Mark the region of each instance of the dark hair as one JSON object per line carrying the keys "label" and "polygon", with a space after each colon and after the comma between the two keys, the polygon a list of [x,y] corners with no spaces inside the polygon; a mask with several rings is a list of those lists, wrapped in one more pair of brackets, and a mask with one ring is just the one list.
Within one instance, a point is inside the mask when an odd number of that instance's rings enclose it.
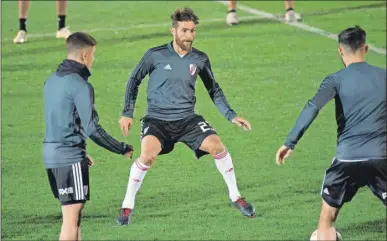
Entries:
{"label": "dark hair", "polygon": [[76,32],[72,34],[66,39],[66,47],[68,52],[76,51],[84,48],[96,46],[97,44],[96,40],[90,35],[86,33],[80,32]]}
{"label": "dark hair", "polygon": [[351,27],[344,30],[339,34],[338,38],[338,42],[348,48],[349,51],[355,52],[359,49],[365,44],[366,40],[366,34],[365,30],[364,30],[357,25],[354,26],[356,27]]}
{"label": "dark hair", "polygon": [[177,27],[178,22],[187,21],[192,21],[196,24],[199,24],[199,20],[198,16],[194,14],[193,10],[190,8],[179,8],[171,15],[172,25],[173,27]]}

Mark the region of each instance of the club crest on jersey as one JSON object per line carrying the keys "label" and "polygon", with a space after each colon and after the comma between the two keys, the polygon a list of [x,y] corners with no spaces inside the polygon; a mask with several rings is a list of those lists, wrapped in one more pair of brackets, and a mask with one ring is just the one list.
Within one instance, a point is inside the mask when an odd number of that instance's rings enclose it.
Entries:
{"label": "club crest on jersey", "polygon": [[197,65],[195,64],[190,64],[189,67],[189,71],[192,76],[196,73]]}

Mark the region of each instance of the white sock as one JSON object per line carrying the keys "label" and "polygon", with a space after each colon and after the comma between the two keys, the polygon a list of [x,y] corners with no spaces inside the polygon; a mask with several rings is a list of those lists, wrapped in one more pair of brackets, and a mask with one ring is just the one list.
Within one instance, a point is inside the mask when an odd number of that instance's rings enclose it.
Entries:
{"label": "white sock", "polygon": [[129,179],[126,193],[125,198],[122,204],[122,208],[128,208],[132,209],[134,208],[135,198],[137,192],[141,186],[143,180],[146,174],[150,167],[140,163],[138,158],[132,165],[131,167]]}
{"label": "white sock", "polygon": [[242,195],[239,192],[236,181],[236,177],[235,175],[234,168],[231,156],[230,155],[227,150],[226,148],[224,151],[218,154],[213,156],[214,157],[217,168],[222,175],[228,187],[229,191],[229,196],[233,203],[234,202]]}

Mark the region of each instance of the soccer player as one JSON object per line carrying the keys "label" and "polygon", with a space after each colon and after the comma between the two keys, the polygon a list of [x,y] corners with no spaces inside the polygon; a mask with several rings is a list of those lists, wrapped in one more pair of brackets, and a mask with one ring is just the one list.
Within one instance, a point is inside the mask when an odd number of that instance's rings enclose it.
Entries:
{"label": "soccer player", "polygon": [[117,222],[121,225],[127,225],[130,221],[135,202],[135,196],[140,187],[145,176],[158,155],[167,154],[173,150],[175,143],[180,142],[184,143],[195,153],[197,158],[210,153],[215,160],[216,166],[227,184],[232,205],[240,210],[245,216],[254,217],[255,213],[254,209],[241,195],[238,189],[232,159],[226,148],[212,127],[202,116],[195,114],[194,108],[195,104],[195,83],[198,75],[201,78],[211,98],[225,118],[231,122],[247,130],[251,130],[251,126],[248,121],[238,116],[231,108],[227,102],[222,90],[215,80],[208,55],[192,47],[198,22],[198,18],[190,8],[177,9],[171,16],[172,22],[171,32],[174,40],[167,44],[149,49],[143,57],[132,73],[127,83],[123,115],[119,122],[123,135],[128,135],[129,129],[132,125],[133,119],[133,114],[139,86],[144,77],[149,74],[150,78],[148,83],[147,98],[148,106],[146,116],[142,119],[141,154],[131,167],[127,190]]}
{"label": "soccer player", "polygon": [[[18,44],[25,43],[27,40],[27,29],[26,24],[27,22],[28,12],[30,5],[30,1],[28,0],[19,0],[18,7],[19,5],[19,30],[16,36],[13,40],[14,43]],[[66,0],[57,0],[56,3],[56,9],[58,17],[58,29],[56,33],[56,38],[62,38],[66,39],[71,33],[70,31],[65,25],[66,14],[67,2]]]}
{"label": "soccer player", "polygon": [[[229,0],[228,3],[228,10],[226,18],[226,23],[231,26],[232,25],[237,25],[238,23],[237,10],[236,12],[237,6],[237,0]],[[285,16],[285,20],[288,22],[294,22],[302,20],[300,14],[296,13],[294,10],[294,1],[292,0],[285,0],[285,7],[286,11]]]}
{"label": "soccer player", "polygon": [[278,151],[276,155],[277,164],[283,164],[323,106],[334,97],[336,106],[336,117],[338,128],[336,154],[331,165],[326,171],[321,190],[322,200],[322,205],[317,234],[319,240],[335,240],[337,235],[333,226],[340,209],[345,203],[350,202],[359,188],[367,185],[382,202],[387,206],[387,177],[386,140],[386,69],[378,68],[367,63],[365,59],[368,48],[366,44],[366,32],[358,26],[343,30],[338,37],[339,46],[338,50],[345,68],[326,77],[314,97],[308,102],[298,118],[294,127],[287,137],[285,144]]}
{"label": "soccer player", "polygon": [[90,198],[89,175],[89,165],[94,162],[86,153],[86,140],[89,136],[95,143],[111,152],[131,157],[133,147],[112,138],[99,124],[99,118],[94,106],[94,89],[88,80],[93,62],[96,48],[96,40],[88,34],[78,32],[69,36],[66,43],[68,58],[61,63],[56,71],[45,81],[44,88],[45,134],[43,145],[43,157],[52,191],[55,197],[59,199],[62,209],[63,221],[59,240],[81,240],[80,225],[81,213],[86,201]]}

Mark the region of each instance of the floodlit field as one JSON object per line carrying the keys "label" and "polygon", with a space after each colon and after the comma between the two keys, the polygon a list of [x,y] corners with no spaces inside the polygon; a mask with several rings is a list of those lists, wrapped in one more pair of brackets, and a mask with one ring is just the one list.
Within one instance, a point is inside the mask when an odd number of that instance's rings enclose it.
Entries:
{"label": "floodlit field", "polygon": [[[234,240],[306,240],[316,228],[321,205],[320,188],[324,173],[335,153],[336,129],[333,101],[324,108],[303,138],[284,167],[275,165],[275,153],[285,138],[308,99],[312,97],[325,76],[342,68],[336,41],[315,33],[239,10],[240,25],[231,28],[225,25],[226,6],[215,1],[161,2],[71,1],[68,5],[67,23],[73,31],[89,31],[98,41],[96,59],[90,80],[95,89],[96,105],[102,126],[115,137],[134,145],[136,158],[139,153],[140,119],[145,112],[147,78],[142,82],[135,110],[135,123],[128,138],[122,136],[117,123],[122,111],[126,82],[130,73],[147,49],[172,41],[169,16],[178,7],[190,6],[201,18],[194,46],[209,55],[215,76],[233,109],[252,123],[253,132],[244,132],[225,120],[210,99],[201,80],[197,80],[197,113],[202,115],[214,126],[233,157],[240,192],[256,207],[257,219],[248,219],[230,207],[226,186],[210,155],[196,161],[192,152],[183,144],[178,144],[173,153],[160,157],[147,175],[138,195],[132,225],[125,227],[116,226],[115,220],[125,193],[129,171],[132,161],[99,148],[92,141],[88,141],[88,152],[97,162],[91,169],[91,201],[85,206],[82,230],[84,240],[162,239],[175,240],[189,239]],[[55,38],[56,24],[55,2],[32,2],[27,27],[30,35],[27,44],[15,45],[12,40],[18,29],[17,2],[2,2],[2,201],[2,239],[23,240],[40,239],[58,240],[61,223],[61,212],[59,204],[52,196],[43,164],[41,150],[44,136],[43,83],[48,76],[66,56],[64,41]],[[334,2],[296,1],[296,10],[304,15],[304,24],[336,34],[345,28],[358,24],[367,31],[369,43],[378,48],[386,48],[386,3],[371,1]],[[345,240],[386,240],[386,210],[369,189],[365,188],[360,190],[352,202],[342,209],[336,227]],[[256,9],[277,15],[284,13],[282,1],[260,2],[240,2],[250,9]],[[368,63],[381,67],[386,67],[385,49],[384,54],[369,52]]]}

